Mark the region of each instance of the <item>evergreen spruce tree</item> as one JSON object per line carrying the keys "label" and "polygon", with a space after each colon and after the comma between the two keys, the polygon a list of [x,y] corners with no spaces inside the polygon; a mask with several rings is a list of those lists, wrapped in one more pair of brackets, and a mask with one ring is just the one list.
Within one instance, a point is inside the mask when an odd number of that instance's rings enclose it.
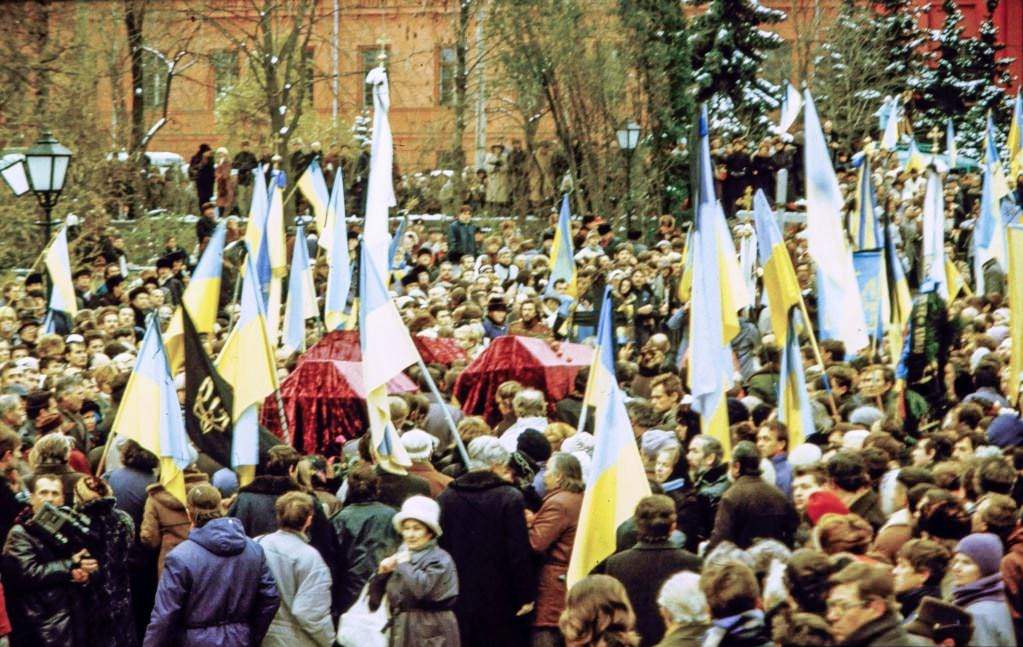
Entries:
{"label": "evergreen spruce tree", "polygon": [[987,15],[979,28],[978,37],[971,40],[971,51],[966,53],[963,63],[966,78],[978,80],[962,129],[972,145],[975,137],[979,147],[985,129],[987,112],[992,112],[996,126],[1007,129],[1012,97],[1008,91],[1012,80],[1009,70],[1010,59],[1000,59],[1001,52],[1005,49],[1005,45],[998,42],[998,33],[993,21],[993,15],[1000,0],[986,0]]}
{"label": "evergreen spruce tree", "polygon": [[976,37],[965,37],[962,13],[954,0],[944,0],[942,7],[946,15],[942,30],[932,40],[933,46],[921,77],[917,106],[918,116],[914,123],[919,135],[934,126],[943,128],[947,117],[954,120],[964,153],[972,154],[977,150],[984,135],[987,113],[991,110],[995,115],[996,124],[1002,123],[1000,117],[1005,107],[1006,88],[1010,81],[1007,61],[998,59],[1004,46],[998,42],[992,15],[999,0],[988,0],[987,15]]}
{"label": "evergreen spruce tree", "polygon": [[875,0],[871,6],[874,15],[873,26],[877,33],[882,48],[881,53],[884,63],[883,71],[905,89],[917,90],[920,81],[919,74],[922,68],[923,54],[921,48],[927,36],[919,26],[918,18],[922,10],[914,0]]}
{"label": "evergreen spruce tree", "polygon": [[760,29],[760,25],[778,23],[785,18],[784,12],[764,7],[756,0],[693,0],[695,5],[707,5],[706,12],[694,19],[690,41],[698,102],[707,102],[713,126],[718,129],[762,134],[770,124],[765,111],[779,106],[780,88],[760,76],[766,52],[778,48],[782,43],[781,37],[774,33]]}
{"label": "evergreen spruce tree", "polygon": [[619,0],[619,12],[623,25],[630,35],[627,40],[646,103],[650,172],[647,177],[648,194],[660,198],[659,213],[677,214],[689,193],[689,178],[688,159],[679,151],[679,143],[686,140],[694,109],[692,90],[693,79],[688,41],[688,25],[680,3],[676,0]]}

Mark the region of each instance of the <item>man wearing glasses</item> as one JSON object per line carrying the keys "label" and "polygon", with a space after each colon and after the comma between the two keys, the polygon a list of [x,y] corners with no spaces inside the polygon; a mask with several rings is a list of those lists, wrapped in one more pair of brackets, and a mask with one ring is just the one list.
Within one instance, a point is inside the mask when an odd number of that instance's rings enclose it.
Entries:
{"label": "man wearing glasses", "polygon": [[919,644],[905,631],[895,610],[893,577],[889,567],[878,564],[852,563],[842,569],[830,578],[831,587],[827,600],[827,619],[836,638],[841,645],[874,646],[909,646]]}

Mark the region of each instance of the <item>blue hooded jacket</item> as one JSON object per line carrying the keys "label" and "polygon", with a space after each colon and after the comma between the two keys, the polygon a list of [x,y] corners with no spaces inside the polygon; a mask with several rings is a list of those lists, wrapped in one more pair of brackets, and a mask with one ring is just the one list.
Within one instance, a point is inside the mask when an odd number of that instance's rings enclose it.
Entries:
{"label": "blue hooded jacket", "polygon": [[261,547],[246,536],[239,520],[232,518],[219,518],[191,530],[188,539],[168,553],[156,596],[155,604],[144,641],[144,647],[183,645],[191,647],[247,647],[260,644],[270,625],[280,603],[278,591]]}

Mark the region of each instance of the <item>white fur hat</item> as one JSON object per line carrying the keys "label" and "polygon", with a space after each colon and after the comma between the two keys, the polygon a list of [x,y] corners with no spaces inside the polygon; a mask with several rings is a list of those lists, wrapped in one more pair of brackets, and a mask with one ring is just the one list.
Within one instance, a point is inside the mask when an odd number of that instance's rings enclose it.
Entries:
{"label": "white fur hat", "polygon": [[442,532],[439,522],[440,509],[436,501],[428,497],[420,495],[415,495],[405,500],[400,510],[393,518],[393,526],[400,535],[402,525],[405,520],[415,520],[427,526],[434,534],[435,538],[441,536]]}

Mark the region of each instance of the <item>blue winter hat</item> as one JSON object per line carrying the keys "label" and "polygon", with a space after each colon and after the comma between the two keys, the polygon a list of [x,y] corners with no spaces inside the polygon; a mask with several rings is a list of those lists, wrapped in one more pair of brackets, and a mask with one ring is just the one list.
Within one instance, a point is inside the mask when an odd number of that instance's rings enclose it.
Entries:
{"label": "blue winter hat", "polygon": [[1002,542],[997,535],[990,533],[973,533],[965,537],[957,544],[955,552],[964,554],[977,564],[982,577],[998,573],[1004,553]]}
{"label": "blue winter hat", "polygon": [[1023,445],[1023,419],[1014,412],[1006,412],[995,417],[988,426],[986,432],[989,442],[1001,448]]}

